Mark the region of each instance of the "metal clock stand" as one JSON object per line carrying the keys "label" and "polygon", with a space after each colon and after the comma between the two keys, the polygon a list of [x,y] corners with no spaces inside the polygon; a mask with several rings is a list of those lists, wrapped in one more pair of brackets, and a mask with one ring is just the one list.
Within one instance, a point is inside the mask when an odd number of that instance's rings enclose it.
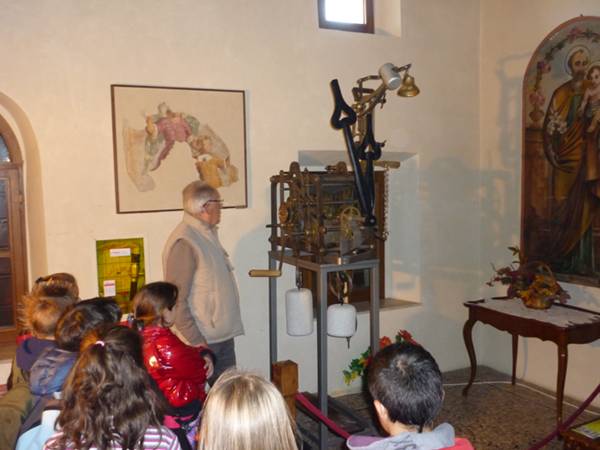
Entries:
{"label": "metal clock stand", "polygon": [[[318,387],[318,407],[326,416],[328,412],[327,349],[327,277],[329,273],[368,269],[370,274],[370,292],[371,296],[370,309],[370,346],[377,351],[379,338],[379,260],[372,259],[347,263],[343,261],[339,264],[320,264],[293,256],[291,252],[284,252],[283,257],[281,251],[269,251],[269,270],[275,270],[279,261],[292,266],[312,271],[316,275],[317,285],[316,306],[317,328]],[[269,338],[270,360],[271,365],[277,361],[277,277],[269,277]],[[327,450],[328,430],[324,423],[319,423],[319,450]]]}

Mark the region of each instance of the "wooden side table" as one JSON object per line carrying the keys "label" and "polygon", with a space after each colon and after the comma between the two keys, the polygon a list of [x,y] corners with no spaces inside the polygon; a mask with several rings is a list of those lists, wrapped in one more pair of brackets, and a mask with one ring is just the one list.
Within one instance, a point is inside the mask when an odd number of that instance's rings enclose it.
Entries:
{"label": "wooden side table", "polygon": [[463,303],[469,309],[469,316],[463,328],[463,336],[469,356],[471,367],[469,383],[463,390],[463,395],[466,395],[476,376],[476,357],[472,339],[472,329],[476,322],[486,323],[500,330],[508,332],[512,335],[512,384],[515,385],[515,378],[518,347],[518,336],[533,337],[554,342],[558,348],[558,369],[556,389],[556,416],[558,425],[562,424],[562,409],[568,358],[568,345],[589,343],[600,338],[600,313],[568,305],[556,304],[547,310],[534,310],[525,307],[519,299],[488,299],[467,302]]}

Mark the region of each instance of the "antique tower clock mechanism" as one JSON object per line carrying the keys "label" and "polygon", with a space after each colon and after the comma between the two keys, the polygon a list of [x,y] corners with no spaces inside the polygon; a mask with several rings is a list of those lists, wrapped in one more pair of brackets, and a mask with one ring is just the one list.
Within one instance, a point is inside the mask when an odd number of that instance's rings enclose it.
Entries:
{"label": "antique tower clock mechanism", "polygon": [[[398,95],[405,97],[415,96],[420,92],[408,72],[410,64],[400,67],[387,63],[380,67],[377,75],[370,75],[359,79],[352,91],[353,99],[352,107],[346,103],[341,93],[338,81],[334,79],[330,84],[335,104],[330,125],[343,132],[351,170],[342,162],[327,167],[321,172],[302,170],[298,162],[292,162],[287,170],[271,177],[271,208],[269,268],[265,270],[250,270],[250,276],[269,277],[269,347],[271,365],[277,361],[277,278],[281,275],[283,262],[295,266],[297,289],[286,292],[286,321],[289,335],[305,335],[313,332],[313,306],[317,312],[318,407],[326,416],[330,401],[327,394],[327,335],[349,339],[356,332],[357,320],[355,306],[350,304],[352,295],[361,284],[369,306],[370,344],[374,352],[378,347],[380,286],[383,282],[383,271],[380,262],[386,236],[385,209],[387,196],[386,183],[380,172],[375,173],[374,167],[379,164],[387,169],[400,164],[380,161],[384,142],[376,142],[373,131],[373,111],[376,106],[385,104],[387,91],[398,89]],[[327,427],[319,424],[319,449],[327,448]],[[365,87],[366,82],[379,79],[380,85],[374,89]],[[311,291],[317,302],[312,303]]]}
{"label": "antique tower clock mechanism", "polygon": [[[334,109],[331,119],[331,126],[342,131],[351,166],[349,170],[343,162],[327,167],[324,172],[313,172],[302,170],[297,162],[292,162],[289,169],[271,177],[271,233],[270,240],[273,250],[279,249],[282,256],[278,270],[251,270],[250,276],[279,276],[285,250],[295,257],[302,257],[317,263],[339,263],[376,258],[375,240],[385,240],[387,234],[385,223],[378,223],[376,216],[375,175],[374,167],[378,165],[387,168],[400,166],[398,162],[381,161],[382,148],[386,142],[376,142],[373,131],[373,113],[376,106],[386,104],[386,91],[398,89],[397,94],[403,97],[412,97],[420,93],[409,73],[410,64],[400,67],[387,63],[380,67],[377,75],[371,75],[360,78],[352,90],[353,100],[352,107],[343,99],[337,78],[330,82],[334,101]],[[375,89],[365,87],[366,82],[379,79],[380,85]],[[382,182],[384,191],[377,193],[385,199],[387,192]],[[384,210],[387,202],[383,201]]]}

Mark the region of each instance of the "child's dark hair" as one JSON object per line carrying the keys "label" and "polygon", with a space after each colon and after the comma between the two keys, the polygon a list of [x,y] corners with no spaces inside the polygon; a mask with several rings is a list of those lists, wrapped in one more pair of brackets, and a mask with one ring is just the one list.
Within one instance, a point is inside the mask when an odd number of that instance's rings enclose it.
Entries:
{"label": "child's dark hair", "polygon": [[166,408],[165,400],[159,396],[152,387],[150,378],[144,367],[142,352],[142,338],[136,331],[119,325],[95,330],[87,336],[82,346],[82,352],[70,373],[63,391],[64,406],[57,420],[62,430],[62,434],[53,444],[53,449],[74,448],[87,449],[94,447],[103,450],[118,447],[125,449],[143,448],[143,440],[146,429],[151,426],[160,430]]}
{"label": "child's dark hair", "polygon": [[433,356],[421,346],[407,343],[389,345],[376,354],[369,366],[368,373],[368,388],[374,400],[378,400],[387,410],[390,420],[406,425],[417,426],[420,432],[426,426],[430,426],[440,410],[443,402],[443,389],[441,372]]}
{"label": "child's dark hair", "polygon": [[116,300],[112,297],[96,297],[88,299],[79,302],[79,305],[84,305],[84,307],[104,317],[105,322],[112,323],[119,322],[122,316],[122,312]]}
{"label": "child's dark hair", "polygon": [[100,298],[85,300],[78,303],[65,312],[58,322],[56,329],[55,336],[56,342],[58,347],[64,350],[76,352],[80,350],[81,343],[86,334],[97,327],[102,325],[115,323],[119,320],[121,315],[119,307],[114,299]]}
{"label": "child's dark hair", "polygon": [[133,302],[133,308],[136,325],[138,329],[142,329],[146,326],[154,324],[159,324],[163,326],[168,325],[164,323],[162,314],[164,309],[170,310],[175,306],[178,294],[178,289],[173,283],[162,282],[155,282],[144,285],[135,296]]}

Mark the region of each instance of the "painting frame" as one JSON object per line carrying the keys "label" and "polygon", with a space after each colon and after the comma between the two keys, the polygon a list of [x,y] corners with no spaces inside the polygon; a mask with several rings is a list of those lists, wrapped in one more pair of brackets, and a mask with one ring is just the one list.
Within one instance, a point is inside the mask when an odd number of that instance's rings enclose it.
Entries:
{"label": "painting frame", "polygon": [[188,183],[199,179],[206,182],[218,190],[224,202],[223,208],[246,208],[248,204],[247,193],[246,104],[244,90],[215,89],[122,84],[111,84],[112,131],[116,210],[117,214],[141,213],[182,210],[181,191]]}
{"label": "painting frame", "polygon": [[600,98],[600,16],[579,16],[560,24],[545,37],[533,53],[523,78],[522,115],[521,230],[521,251],[525,261],[542,261],[548,264],[558,280],[590,286],[600,286],[600,157],[600,128],[595,127],[596,97]]}

